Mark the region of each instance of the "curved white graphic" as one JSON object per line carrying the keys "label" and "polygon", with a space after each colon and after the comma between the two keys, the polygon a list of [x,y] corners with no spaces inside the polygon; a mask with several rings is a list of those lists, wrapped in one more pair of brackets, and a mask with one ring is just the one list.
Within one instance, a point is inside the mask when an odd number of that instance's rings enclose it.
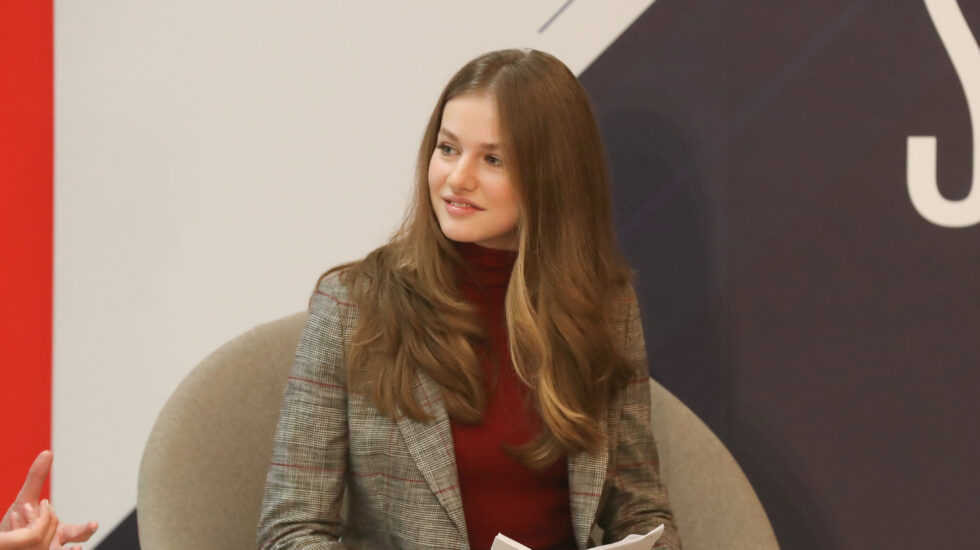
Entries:
{"label": "curved white graphic", "polygon": [[966,198],[954,201],[944,198],[939,191],[936,174],[936,160],[937,140],[935,136],[910,136],[907,141],[907,185],[912,204],[922,217],[939,226],[954,228],[965,227],[980,223],[980,139],[976,132],[980,127],[980,50],[958,5],[956,0],[923,0],[964,89],[973,135],[973,172],[970,192]]}

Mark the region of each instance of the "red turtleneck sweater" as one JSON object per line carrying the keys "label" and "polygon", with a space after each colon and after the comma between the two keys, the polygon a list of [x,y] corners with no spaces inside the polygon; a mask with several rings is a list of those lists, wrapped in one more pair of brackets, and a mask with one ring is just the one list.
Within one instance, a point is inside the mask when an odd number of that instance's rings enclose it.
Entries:
{"label": "red turtleneck sweater", "polygon": [[456,243],[469,269],[460,270],[457,279],[462,295],[476,306],[486,326],[490,347],[483,361],[488,402],[482,423],[473,425],[451,422],[462,500],[471,550],[488,550],[498,532],[537,550],[575,549],[569,500],[567,461],[563,458],[545,471],[535,471],[507,455],[501,444],[516,446],[530,441],[537,432],[540,421],[530,405],[526,405],[527,389],[517,376],[510,358],[504,308],[507,287],[517,252],[487,249],[474,244]]}

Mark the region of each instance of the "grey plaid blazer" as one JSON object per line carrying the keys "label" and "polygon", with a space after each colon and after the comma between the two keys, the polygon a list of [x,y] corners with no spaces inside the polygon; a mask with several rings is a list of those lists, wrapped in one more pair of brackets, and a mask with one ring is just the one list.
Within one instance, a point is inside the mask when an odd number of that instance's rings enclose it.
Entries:
{"label": "grey plaid blazer", "polygon": [[[308,324],[301,339],[285,393],[257,533],[260,548],[307,549],[369,548],[374,549],[469,548],[449,421],[438,386],[425,375],[418,376],[414,390],[420,403],[436,419],[426,425],[403,417],[393,420],[380,414],[365,395],[347,391],[345,358],[358,313],[345,288],[334,276],[322,281],[311,302]],[[594,524],[604,528],[606,540],[616,540],[630,533],[645,533],[664,522],[666,528],[656,548],[681,548],[664,487],[658,474],[658,456],[649,425],[650,411],[648,376],[641,324],[635,296],[622,301],[621,324],[616,328],[625,352],[636,366],[636,380],[618,395],[605,415],[610,444],[600,454],[580,453],[567,457],[573,529],[579,549],[587,548]],[[340,514],[345,489],[349,507],[345,519]]]}

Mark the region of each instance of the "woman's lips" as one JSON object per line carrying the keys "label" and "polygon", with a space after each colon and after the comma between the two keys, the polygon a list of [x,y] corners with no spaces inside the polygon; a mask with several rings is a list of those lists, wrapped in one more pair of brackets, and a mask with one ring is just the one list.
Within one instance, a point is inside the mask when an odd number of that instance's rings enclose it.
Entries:
{"label": "woman's lips", "polygon": [[466,201],[462,201],[454,199],[443,199],[446,205],[446,209],[449,214],[457,216],[464,216],[482,210],[474,205]]}

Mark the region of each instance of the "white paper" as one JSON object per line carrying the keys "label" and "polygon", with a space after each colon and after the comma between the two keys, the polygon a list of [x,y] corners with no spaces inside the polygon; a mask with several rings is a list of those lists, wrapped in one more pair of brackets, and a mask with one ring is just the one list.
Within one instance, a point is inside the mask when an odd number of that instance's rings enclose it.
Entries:
{"label": "white paper", "polygon": [[498,533],[494,540],[490,550],[531,550],[530,548],[507,537],[502,534]]}
{"label": "white paper", "polygon": [[[661,525],[656,528],[645,535],[631,534],[620,541],[600,546],[594,548],[594,550],[651,550],[665,528]],[[502,534],[498,534],[495,538],[490,550],[533,550],[528,547],[507,537]]]}

